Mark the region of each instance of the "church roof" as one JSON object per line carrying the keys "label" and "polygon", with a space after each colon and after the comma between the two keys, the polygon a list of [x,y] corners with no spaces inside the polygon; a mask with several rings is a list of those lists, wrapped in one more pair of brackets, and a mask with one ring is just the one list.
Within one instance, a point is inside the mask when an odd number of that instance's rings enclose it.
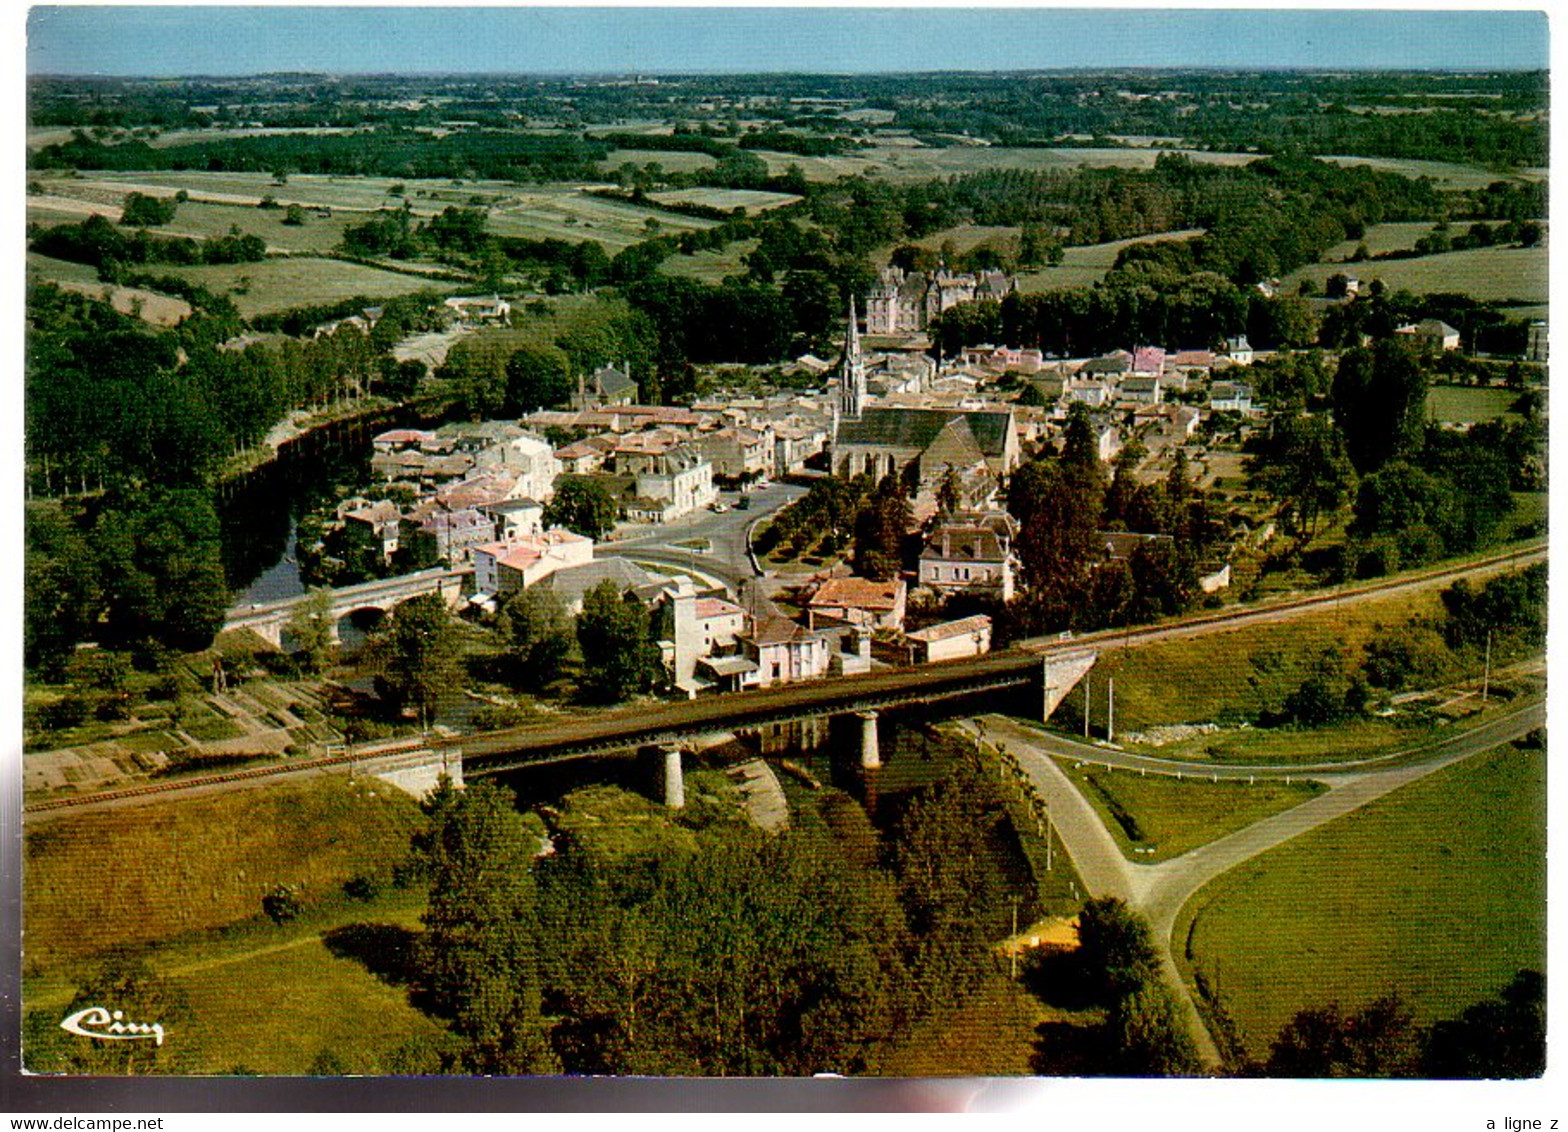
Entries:
{"label": "church roof", "polygon": [[1005,453],[1007,441],[1012,428],[1012,414],[1005,410],[974,410],[966,411],[878,406],[865,408],[859,420],[840,420],[835,441],[838,445],[877,446],[926,450],[952,421],[963,418],[978,449],[987,458],[1001,457]]}

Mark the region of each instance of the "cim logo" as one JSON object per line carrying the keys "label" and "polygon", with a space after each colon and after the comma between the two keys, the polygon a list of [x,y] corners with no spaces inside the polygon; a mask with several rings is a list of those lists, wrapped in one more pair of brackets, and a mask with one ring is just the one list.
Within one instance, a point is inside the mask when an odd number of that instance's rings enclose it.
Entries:
{"label": "cim logo", "polygon": [[122,1010],[110,1010],[97,1006],[92,1006],[72,1014],[60,1023],[61,1028],[73,1034],[98,1040],[119,1041],[152,1039],[159,1047],[163,1044],[165,1032],[160,1023],[150,1024],[126,1021]]}

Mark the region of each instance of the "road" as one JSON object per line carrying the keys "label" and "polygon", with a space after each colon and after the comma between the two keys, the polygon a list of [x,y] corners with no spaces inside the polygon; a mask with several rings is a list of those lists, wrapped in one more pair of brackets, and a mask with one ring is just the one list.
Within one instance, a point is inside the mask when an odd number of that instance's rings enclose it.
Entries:
{"label": "road", "polygon": [[1128,862],[1093,808],[1054,760],[1062,745],[1003,716],[984,716],[975,727],[985,740],[1012,754],[1045,800],[1052,821],[1091,897],[1119,897],[1148,919],[1166,980],[1176,997],[1203,1062],[1213,1069],[1222,1064],[1219,1052],[1175,963],[1171,940],[1181,908],[1205,885],[1254,857],[1346,815],[1432,773],[1520,737],[1546,722],[1546,704],[1538,702],[1521,706],[1467,732],[1404,753],[1394,766],[1386,758],[1339,766],[1336,773],[1315,775],[1330,786],[1326,793],[1168,861],[1150,866]]}
{"label": "road", "polygon": [[[757,576],[749,554],[748,537],[752,524],[775,513],[806,493],[806,489],[786,482],[776,481],[761,489],[750,492],[722,492],[719,501],[729,509],[721,513],[703,509],[656,528],[635,528],[625,537],[596,547],[598,555],[634,557],[637,552],[654,552],[649,561],[672,561],[676,565],[685,557],[693,567],[701,569],[704,563],[724,581],[748,579]],[[710,548],[704,552],[693,553],[691,549],[677,544],[706,541]],[[743,498],[750,501],[746,510],[737,509],[735,505]]]}

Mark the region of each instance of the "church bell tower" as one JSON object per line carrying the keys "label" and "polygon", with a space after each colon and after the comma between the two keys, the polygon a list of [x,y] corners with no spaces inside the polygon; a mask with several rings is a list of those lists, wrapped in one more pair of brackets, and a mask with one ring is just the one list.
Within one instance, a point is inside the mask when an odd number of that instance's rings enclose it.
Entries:
{"label": "church bell tower", "polygon": [[861,351],[856,308],[853,296],[850,297],[847,334],[841,367],[839,398],[837,409],[839,418],[845,420],[860,420],[866,399],[866,381],[865,366]]}

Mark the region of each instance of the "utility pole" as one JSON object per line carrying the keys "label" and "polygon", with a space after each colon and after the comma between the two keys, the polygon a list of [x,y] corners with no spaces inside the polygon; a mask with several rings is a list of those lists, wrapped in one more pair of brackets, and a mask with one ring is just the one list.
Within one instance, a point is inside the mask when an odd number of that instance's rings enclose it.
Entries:
{"label": "utility pole", "polygon": [[1482,702],[1486,703],[1488,699],[1489,689],[1490,655],[1491,649],[1492,631],[1488,630],[1486,639],[1482,694]]}
{"label": "utility pole", "polygon": [[1045,804],[1045,839],[1047,872],[1053,871],[1052,856],[1052,826],[1048,800]]}
{"label": "utility pole", "polygon": [[1086,741],[1090,738],[1090,720],[1092,708],[1091,683],[1090,677],[1086,674],[1084,678],[1085,695],[1084,700],[1084,737]]}
{"label": "utility pole", "polygon": [[1010,959],[1010,977],[1016,980],[1017,976],[1018,930],[1018,899],[1016,895],[1012,900],[1012,936],[1009,947]]}
{"label": "utility pole", "polygon": [[1107,742],[1114,742],[1114,677],[1108,677],[1107,734]]}

